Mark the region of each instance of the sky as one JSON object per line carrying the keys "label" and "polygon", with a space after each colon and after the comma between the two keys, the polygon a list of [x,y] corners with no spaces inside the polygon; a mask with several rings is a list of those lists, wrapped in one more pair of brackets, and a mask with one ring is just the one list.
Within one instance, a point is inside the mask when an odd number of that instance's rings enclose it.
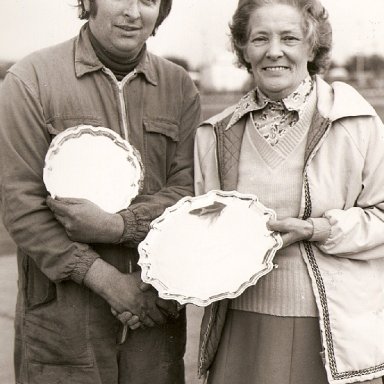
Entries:
{"label": "sky", "polygon": [[[211,62],[217,55],[230,50],[228,24],[239,0],[173,0],[173,8],[170,16],[160,28],[157,35],[149,40],[149,48],[157,54],[186,58],[193,68]],[[77,34],[82,22],[77,19],[77,12],[74,6],[77,0],[0,0],[0,60],[17,60],[38,49],[61,42]],[[367,54],[376,53],[384,55],[384,0],[321,0],[329,12],[334,34],[333,60],[341,64],[348,56],[358,53]]]}

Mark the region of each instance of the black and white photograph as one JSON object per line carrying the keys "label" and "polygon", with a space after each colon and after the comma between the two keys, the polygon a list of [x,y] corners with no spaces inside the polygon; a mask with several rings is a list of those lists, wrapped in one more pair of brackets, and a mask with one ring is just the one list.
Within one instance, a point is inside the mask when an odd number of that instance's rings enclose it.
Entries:
{"label": "black and white photograph", "polygon": [[384,384],[384,0],[183,0],[13,0],[0,3],[0,353],[0,384]]}

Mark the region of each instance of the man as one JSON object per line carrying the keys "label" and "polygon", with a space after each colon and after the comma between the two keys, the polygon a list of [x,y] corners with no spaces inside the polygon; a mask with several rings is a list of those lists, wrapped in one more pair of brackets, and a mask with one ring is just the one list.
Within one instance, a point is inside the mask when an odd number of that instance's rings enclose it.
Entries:
{"label": "man", "polygon": [[[174,302],[159,299],[155,291],[142,284],[139,275],[137,244],[147,235],[150,222],[183,196],[192,194],[192,159],[194,130],[200,119],[199,95],[191,80],[183,69],[146,51],[146,41],[168,15],[173,0],[79,0],[80,16],[89,20],[81,29],[78,37],[56,46],[34,53],[11,68],[2,85],[0,93],[0,160],[1,204],[4,223],[18,246],[19,289],[16,313],[15,362],[16,381],[21,384],[70,383],[92,384],[143,383],[184,383],[183,355],[185,350],[185,310],[177,314]],[[66,129],[81,124],[108,127],[127,140],[141,153],[145,174],[143,190],[127,209],[117,214],[108,214],[89,202],[75,199],[48,199],[42,176],[45,156],[53,136]],[[138,330],[129,331],[124,343],[120,343],[122,325],[112,313],[111,308],[134,329],[142,325]]]}

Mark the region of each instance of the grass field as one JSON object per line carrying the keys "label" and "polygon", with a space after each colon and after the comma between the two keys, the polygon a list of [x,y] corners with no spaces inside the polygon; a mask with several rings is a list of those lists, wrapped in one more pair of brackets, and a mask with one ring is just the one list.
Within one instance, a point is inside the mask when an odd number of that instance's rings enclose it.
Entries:
{"label": "grass field", "polygon": [[[0,342],[2,347],[0,349],[0,384],[14,384],[12,364],[13,334],[13,316],[16,294],[16,283],[17,279],[16,266],[16,261],[14,256],[15,246],[0,221],[0,257],[0,277]],[[197,345],[198,341],[199,323],[202,313],[202,309],[192,306],[188,306],[188,343],[186,357],[186,370],[187,384],[196,384],[201,383],[196,376]],[[202,97],[203,105],[203,119],[209,117],[237,101],[239,95],[230,95],[206,95]],[[380,116],[384,119],[384,96],[382,100],[376,100],[375,105],[376,109]]]}

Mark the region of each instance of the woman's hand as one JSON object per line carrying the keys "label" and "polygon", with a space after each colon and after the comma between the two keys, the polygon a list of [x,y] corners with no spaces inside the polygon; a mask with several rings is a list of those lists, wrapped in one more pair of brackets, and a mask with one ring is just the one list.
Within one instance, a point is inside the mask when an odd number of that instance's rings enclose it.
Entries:
{"label": "woman's hand", "polygon": [[279,232],[282,238],[283,242],[282,248],[286,247],[296,242],[310,239],[313,233],[313,224],[309,221],[304,220],[295,218],[286,218],[284,219],[270,219],[267,223],[267,227],[269,230]]}
{"label": "woman's hand", "polygon": [[111,214],[103,210],[95,204],[88,200],[76,198],[63,198],[57,197],[54,199],[49,196],[46,201],[48,206],[51,210],[58,221],[63,225],[68,236],[73,241],[77,241],[85,243],[116,243],[119,241],[124,229],[124,223],[122,217],[118,214]]}

